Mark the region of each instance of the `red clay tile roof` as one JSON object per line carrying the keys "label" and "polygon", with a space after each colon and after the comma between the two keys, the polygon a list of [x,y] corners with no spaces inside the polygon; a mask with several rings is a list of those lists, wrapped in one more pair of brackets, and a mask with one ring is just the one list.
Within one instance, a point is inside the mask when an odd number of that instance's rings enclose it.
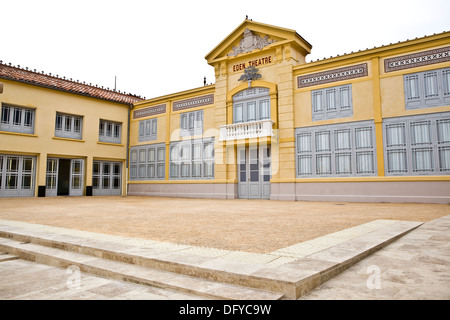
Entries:
{"label": "red clay tile roof", "polygon": [[76,94],[90,97],[129,105],[144,100],[144,98],[131,94],[123,93],[86,84],[54,76],[23,69],[10,65],[6,65],[0,61],[0,79],[12,80],[29,84]]}

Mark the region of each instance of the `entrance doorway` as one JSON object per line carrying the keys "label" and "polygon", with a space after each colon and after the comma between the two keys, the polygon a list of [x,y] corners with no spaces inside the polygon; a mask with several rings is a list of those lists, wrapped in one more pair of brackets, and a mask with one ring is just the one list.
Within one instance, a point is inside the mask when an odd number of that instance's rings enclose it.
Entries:
{"label": "entrance doorway", "polygon": [[241,147],[237,149],[238,163],[238,197],[242,199],[269,199],[270,195],[271,162],[271,151],[270,146],[263,146],[251,145],[249,146]]}
{"label": "entrance doorway", "polygon": [[83,195],[84,167],[84,160],[80,159],[49,158],[47,161],[46,186],[46,196],[79,196]]}

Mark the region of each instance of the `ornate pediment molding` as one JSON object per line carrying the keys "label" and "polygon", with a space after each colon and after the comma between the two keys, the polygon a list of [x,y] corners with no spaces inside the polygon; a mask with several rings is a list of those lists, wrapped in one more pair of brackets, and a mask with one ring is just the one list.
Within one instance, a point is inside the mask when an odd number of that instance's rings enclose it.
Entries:
{"label": "ornate pediment molding", "polygon": [[242,53],[246,53],[256,49],[261,49],[268,46],[272,43],[276,42],[276,40],[269,39],[269,36],[266,36],[263,38],[256,34],[254,34],[250,29],[246,28],[243,34],[243,37],[237,46],[233,46],[231,53],[227,54],[227,56],[235,56]]}

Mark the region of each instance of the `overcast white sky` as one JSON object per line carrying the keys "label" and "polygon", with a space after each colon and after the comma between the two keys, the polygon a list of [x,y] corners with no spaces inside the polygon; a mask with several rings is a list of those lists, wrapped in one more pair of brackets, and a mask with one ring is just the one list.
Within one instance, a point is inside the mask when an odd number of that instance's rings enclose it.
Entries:
{"label": "overcast white sky", "polygon": [[192,0],[188,1],[98,0],[65,1],[61,0],[0,0],[0,59],[4,62],[107,87],[113,89],[117,78],[117,89],[149,98],[203,86],[203,77],[207,76],[207,84],[215,82],[213,68],[206,63],[205,56],[240,24],[244,21],[246,15],[254,21],[295,30],[313,46],[307,61],[319,59],[450,30],[450,0],[378,0],[372,1],[358,0],[302,0],[214,1]]}

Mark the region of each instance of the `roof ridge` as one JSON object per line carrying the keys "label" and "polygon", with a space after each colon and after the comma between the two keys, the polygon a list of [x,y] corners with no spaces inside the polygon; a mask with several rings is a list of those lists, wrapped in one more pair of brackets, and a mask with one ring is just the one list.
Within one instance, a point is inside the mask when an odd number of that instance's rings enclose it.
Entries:
{"label": "roof ridge", "polygon": [[116,102],[120,103],[131,104],[145,99],[146,98],[134,94],[122,92],[118,90],[106,88],[103,86],[95,85],[77,80],[72,80],[72,78],[61,77],[58,75],[47,74],[42,71],[40,72],[35,70],[28,69],[28,67],[22,68],[18,65],[16,66],[9,63],[7,64],[0,60],[0,78],[1,78],[42,86],[49,88],[68,92]]}

